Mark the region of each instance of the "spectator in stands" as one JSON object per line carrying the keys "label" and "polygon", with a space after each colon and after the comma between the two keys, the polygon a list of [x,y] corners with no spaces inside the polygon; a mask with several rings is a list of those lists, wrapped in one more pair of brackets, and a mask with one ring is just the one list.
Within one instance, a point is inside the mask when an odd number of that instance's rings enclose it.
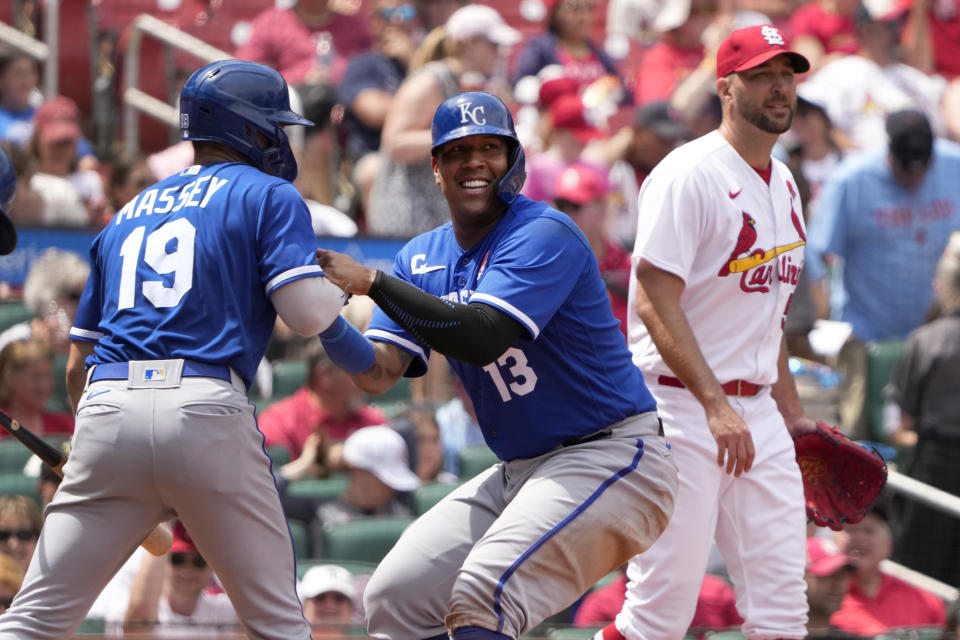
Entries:
{"label": "spectator in stands", "polygon": [[[891,436],[893,444],[914,448],[907,471],[911,477],[954,495],[960,495],[960,474],[956,462],[960,457],[960,405],[956,400],[956,386],[960,376],[960,253],[949,245],[938,263],[934,285],[941,312],[939,318],[914,330],[907,338],[904,350],[887,389],[887,395],[900,409],[900,429]],[[909,567],[951,585],[960,585],[960,559],[956,542],[960,533],[960,525],[954,517],[910,499],[903,513],[901,534],[897,541],[895,559]],[[952,244],[960,245],[960,232],[954,231]]]}
{"label": "spectator in stands", "polygon": [[39,75],[36,61],[24,52],[3,46],[0,50],[0,140],[6,140],[26,148],[32,134],[34,113],[43,99],[37,87]]}
{"label": "spectator in stands", "polygon": [[145,555],[131,586],[129,602],[124,625],[124,632],[151,630],[155,636],[164,637],[189,635],[195,637],[214,633],[226,625],[237,625],[239,621],[229,598],[214,582],[213,570],[201,555],[183,525],[178,520],[174,527],[174,541],[169,553],[164,556]]}
{"label": "spectator in stands", "polygon": [[427,33],[438,27],[443,27],[451,15],[458,9],[467,4],[466,0],[415,0],[417,11],[423,28]]}
{"label": "spectator in stands", "polygon": [[[706,631],[727,629],[742,624],[743,620],[736,611],[734,590],[722,577],[708,573],[704,577],[698,597],[696,610],[689,629],[690,636],[700,638],[704,637]],[[590,592],[578,608],[574,620],[574,626],[585,627],[604,625],[613,621],[622,608],[626,594],[627,580],[625,566],[618,573],[615,579],[608,584]]]}
{"label": "spectator in stands", "polygon": [[34,315],[31,320],[12,326],[0,334],[0,350],[15,340],[37,340],[45,342],[55,353],[65,354],[69,346],[68,334],[75,315],[78,303],[90,271],[89,263],[80,254],[52,247],[45,251],[30,264],[23,288],[23,302]]}
{"label": "spectator in stands", "polygon": [[[421,481],[409,466],[408,448],[402,436],[389,426],[382,425],[363,428],[348,437],[343,448],[343,457],[349,476],[347,487],[337,500],[318,503],[309,524],[312,538],[313,554],[322,557],[323,537],[323,527],[369,517],[412,517],[413,513],[404,495],[420,486]],[[287,517],[297,518],[297,509],[290,509],[288,500]]]}
{"label": "spectator in stands", "polygon": [[314,434],[319,441],[316,446],[329,445],[337,442],[341,443],[352,433],[363,427],[383,424],[388,421],[382,411],[366,404],[365,395],[342,369],[334,365],[316,340],[307,359],[307,378],[302,387],[292,395],[273,404],[258,416],[258,424],[265,437],[266,446],[281,445],[287,448],[292,458],[300,457],[307,439]]}
{"label": "spectator in stands", "polygon": [[4,613],[11,604],[13,599],[20,589],[24,575],[24,571],[20,564],[9,555],[5,553],[0,553],[0,614]]}
{"label": "spectator in stands", "polygon": [[17,187],[15,197],[6,212],[15,225],[32,226],[43,226],[46,209],[46,204],[42,195],[30,186],[31,180],[35,172],[35,165],[26,150],[19,145],[9,141],[0,141],[0,147],[5,153],[14,169],[17,179]]}
{"label": "spectator in stands", "polygon": [[373,50],[351,57],[338,91],[339,102],[344,106],[343,126],[346,137],[345,156],[353,167],[352,178],[360,193],[361,210],[366,210],[369,192],[379,167],[377,151],[380,147],[381,130],[392,105],[394,96],[404,78],[416,47],[415,38],[420,27],[416,7],[407,0],[376,0],[372,5],[371,20],[374,36]]}
{"label": "spectator in stands", "polygon": [[574,80],[581,93],[604,76],[614,76],[621,88],[623,99],[629,102],[629,97],[614,60],[596,43],[591,39],[591,31],[594,23],[596,6],[595,0],[546,0],[547,12],[546,31],[528,41],[519,54],[515,76],[515,82],[527,76],[534,76],[548,65],[561,65],[565,75]]}
{"label": "spectator in stands", "polygon": [[[703,37],[708,27],[717,16],[718,7],[717,0],[691,0],[687,3],[681,2],[665,3],[652,25],[659,35],[657,42],[644,51],[637,70],[634,85],[634,102],[641,106],[649,102],[669,99],[678,85],[702,63],[709,67],[717,58],[704,48]],[[716,44],[724,39],[721,35]]]}
{"label": "spectator in stands", "polygon": [[461,381],[455,376],[451,376],[451,384],[455,391],[454,397],[437,407],[434,413],[434,418],[438,428],[443,452],[443,470],[455,477],[460,478],[459,459],[460,451],[466,447],[482,445],[486,446],[482,433],[478,424],[474,406]]}
{"label": "spectator in stands", "polygon": [[505,58],[501,48],[511,46],[520,40],[520,33],[506,24],[501,16],[491,7],[478,4],[469,4],[452,13],[445,26],[445,37],[437,44],[444,57],[427,64],[407,77],[398,90],[382,129],[380,167],[371,191],[369,207],[366,213],[366,228],[371,234],[408,237],[436,227],[449,219],[448,207],[436,183],[430,160],[431,136],[430,131],[433,113],[443,100],[465,89],[466,85],[492,76],[498,63]]}
{"label": "spectator in stands", "polygon": [[837,366],[843,377],[841,425],[857,439],[876,438],[870,433],[866,400],[866,342],[903,339],[921,323],[933,297],[930,283],[950,232],[960,225],[960,185],[955,178],[960,172],[960,146],[934,138],[929,122],[920,111],[905,110],[891,114],[887,120],[888,144],[848,156],[824,183],[818,209],[809,226],[805,269],[814,285],[826,288],[826,260],[843,259],[843,291],[845,297],[839,318],[852,324],[853,336],[839,353]]}
{"label": "spectator in stands", "polygon": [[604,132],[588,121],[586,109],[581,98],[577,95],[563,95],[556,99],[549,108],[550,127],[544,151],[527,157],[527,178],[520,193],[534,200],[553,201],[557,177],[566,166],[578,161],[593,165],[597,170],[605,173],[605,168],[601,163],[592,161],[582,154],[590,142],[604,137]]}
{"label": "spectator in stands", "polygon": [[639,191],[645,178],[662,159],[677,146],[688,139],[690,134],[679,113],[668,101],[655,101],[636,108],[633,115],[633,122],[623,127],[609,138],[587,148],[584,153],[585,157],[599,160],[610,167],[609,179],[614,188],[612,196],[619,199],[615,204],[611,224],[611,234],[623,246],[632,246],[636,233]]}
{"label": "spectator in stands", "polygon": [[851,578],[856,566],[848,556],[841,552],[833,540],[817,537],[809,537],[807,541],[807,559],[805,577],[807,585],[807,598],[809,610],[807,627],[810,637],[837,637],[839,631],[831,622],[831,616],[839,610],[845,597],[849,591]]}
{"label": "spectator in stands", "polygon": [[330,83],[338,84],[350,56],[367,51],[373,44],[368,22],[360,13],[349,15],[336,11],[327,0],[297,0],[291,8],[272,7],[264,10],[252,21],[250,38],[236,49],[236,58],[267,64],[279,71],[290,85]]}
{"label": "spectator in stands", "polygon": [[606,177],[600,172],[586,164],[573,164],[562,170],[557,177],[554,189],[554,207],[571,217],[586,237],[598,261],[601,274],[605,283],[614,315],[619,320],[621,329],[626,339],[627,331],[627,319],[628,291],[631,269],[631,257],[629,252],[613,240],[609,232],[609,208],[608,195],[611,189]]}
{"label": "spectator in stands", "polygon": [[[41,194],[47,203],[46,222],[51,225],[90,227],[101,214],[106,202],[102,181],[98,172],[92,168],[80,168],[78,156],[78,146],[81,140],[80,111],[73,99],[63,96],[57,96],[46,101],[38,108],[34,117],[34,129],[29,145],[29,152],[35,161],[36,172],[31,181],[31,186]],[[73,193],[62,184],[63,179],[72,187]],[[76,209],[76,199],[82,204],[83,209]]]}
{"label": "spectator in stands", "polygon": [[898,4],[910,6],[905,25],[901,35],[905,62],[927,74],[938,74],[952,81],[960,75],[960,39],[957,34],[960,30],[960,11],[956,2],[945,2],[933,0],[898,0]]}
{"label": "spectator in stands", "polygon": [[[57,473],[47,463],[41,463],[37,483],[37,492],[40,497],[40,506],[42,510],[49,504],[62,481],[62,477]],[[61,445],[65,455],[69,455],[69,442],[67,441]]]}
{"label": "spectator in stands", "polygon": [[843,137],[841,147],[867,148],[883,138],[885,116],[895,111],[911,108],[924,112],[937,136],[956,135],[960,130],[956,121],[960,115],[943,109],[944,100],[958,93],[958,83],[947,84],[942,77],[928,75],[902,62],[899,36],[904,14],[902,10],[891,13],[871,13],[867,3],[861,2],[854,13],[855,32],[859,45],[858,53],[834,60],[809,76],[798,88],[800,96],[823,107],[834,126]]}
{"label": "spectator in stands", "polygon": [[810,61],[812,73],[826,64],[844,56],[857,53],[859,46],[854,30],[853,14],[860,0],[816,0],[802,5],[795,10],[790,18],[791,48],[805,56]]}
{"label": "spectator in stands", "polygon": [[790,129],[783,140],[791,159],[799,168],[810,189],[809,198],[803,199],[805,212],[809,211],[811,216],[817,205],[823,182],[834,173],[844,154],[834,138],[834,129],[827,113],[821,106],[803,98],[798,98],[794,119]]}
{"label": "spectator in stands", "polygon": [[539,84],[535,108],[531,105],[520,109],[517,114],[516,123],[518,135],[525,152],[529,156],[535,155],[543,151],[549,143],[550,132],[552,128],[549,110],[553,103],[563,95],[578,95],[578,85],[574,80],[564,75],[563,68],[559,65],[550,65],[539,72],[536,79]]}
{"label": "spectator in stands", "polygon": [[344,567],[332,564],[315,565],[307,570],[299,584],[298,589],[303,605],[304,616],[311,625],[313,640],[342,633],[343,627],[354,623],[359,601],[358,591],[353,575]]}
{"label": "spectator in stands", "polygon": [[[0,351],[0,405],[7,414],[12,416],[37,435],[69,436],[73,433],[74,423],[72,413],[64,411],[52,412],[45,409],[53,390],[53,353],[45,342],[37,340],[13,341]],[[4,429],[0,438],[10,437]]]}
{"label": "spectator in stands", "polygon": [[111,162],[106,191],[109,207],[105,210],[100,218],[93,221],[96,229],[103,228],[113,215],[140,193],[156,181],[147,163],[147,158],[141,154],[124,152],[117,155]]}
{"label": "spectator in stands", "polygon": [[849,592],[843,600],[840,610],[832,616],[831,621],[840,630],[871,637],[894,628],[908,626],[943,626],[946,617],[945,604],[940,598],[881,571],[880,563],[891,555],[892,547],[889,504],[882,500],[873,506],[863,520],[855,524],[848,523],[835,536],[839,547],[856,565]]}
{"label": "spectator in stands", "polygon": [[0,552],[6,554],[15,560],[23,572],[26,571],[36,546],[42,524],[42,517],[40,509],[34,499],[25,495],[1,495],[0,500]]}

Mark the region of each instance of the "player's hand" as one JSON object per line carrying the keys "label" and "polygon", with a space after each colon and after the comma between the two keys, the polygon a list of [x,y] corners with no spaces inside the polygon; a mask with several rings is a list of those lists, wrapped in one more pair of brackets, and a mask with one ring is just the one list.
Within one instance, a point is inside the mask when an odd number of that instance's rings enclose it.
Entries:
{"label": "player's hand", "polygon": [[372,285],[376,271],[359,263],[348,255],[325,249],[316,249],[316,260],[323,270],[325,276],[328,280],[349,294],[366,295]]}
{"label": "player's hand", "polygon": [[748,427],[726,402],[718,410],[707,413],[708,425],[718,445],[717,464],[722,467],[726,463],[726,473],[739,477],[742,473],[747,472],[751,469],[755,455],[755,451],[751,434]]}

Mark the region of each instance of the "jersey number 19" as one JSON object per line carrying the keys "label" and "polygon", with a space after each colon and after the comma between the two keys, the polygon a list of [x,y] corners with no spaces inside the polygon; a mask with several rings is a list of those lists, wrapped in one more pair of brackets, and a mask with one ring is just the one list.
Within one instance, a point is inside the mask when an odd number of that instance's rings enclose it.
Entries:
{"label": "jersey number 19", "polygon": [[[172,307],[177,305],[185,293],[192,288],[196,229],[185,217],[163,224],[147,236],[143,256],[143,262],[157,274],[175,273],[172,286],[167,287],[162,280],[144,280],[142,284],[143,296],[156,307]],[[122,243],[120,254],[123,258],[118,303],[118,310],[135,306],[137,278],[137,270],[141,247],[144,243],[145,225],[134,229]],[[168,251],[171,241],[175,241],[173,251]]]}

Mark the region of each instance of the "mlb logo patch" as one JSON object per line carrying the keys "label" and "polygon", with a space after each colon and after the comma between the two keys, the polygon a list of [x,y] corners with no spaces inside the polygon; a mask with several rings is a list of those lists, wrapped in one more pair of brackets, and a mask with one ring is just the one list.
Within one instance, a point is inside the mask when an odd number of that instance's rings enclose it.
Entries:
{"label": "mlb logo patch", "polygon": [[166,376],[165,375],[165,369],[161,368],[157,368],[153,369],[146,369],[144,372],[144,379],[148,381],[164,381]]}

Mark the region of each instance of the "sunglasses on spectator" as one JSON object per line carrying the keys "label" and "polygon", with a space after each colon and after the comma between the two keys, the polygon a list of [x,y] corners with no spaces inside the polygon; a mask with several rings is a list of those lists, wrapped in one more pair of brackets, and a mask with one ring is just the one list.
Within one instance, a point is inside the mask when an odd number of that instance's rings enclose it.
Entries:
{"label": "sunglasses on spectator", "polygon": [[24,542],[36,539],[38,535],[36,531],[32,529],[21,529],[17,530],[5,529],[0,529],[0,542],[7,542],[11,537],[15,537],[19,540]]}
{"label": "sunglasses on spectator", "polygon": [[409,4],[405,4],[396,7],[380,9],[377,14],[384,20],[388,22],[407,22],[413,19],[416,15],[416,10],[414,6]]}
{"label": "sunglasses on spectator", "polygon": [[204,558],[199,555],[180,552],[171,554],[170,558],[171,564],[175,567],[179,567],[185,565],[190,557],[192,568],[202,569],[207,567],[207,563]]}
{"label": "sunglasses on spectator", "polygon": [[579,213],[582,207],[582,205],[572,201],[561,198],[557,198],[555,201],[555,205],[557,209],[569,215],[575,215]]}

